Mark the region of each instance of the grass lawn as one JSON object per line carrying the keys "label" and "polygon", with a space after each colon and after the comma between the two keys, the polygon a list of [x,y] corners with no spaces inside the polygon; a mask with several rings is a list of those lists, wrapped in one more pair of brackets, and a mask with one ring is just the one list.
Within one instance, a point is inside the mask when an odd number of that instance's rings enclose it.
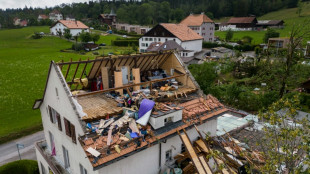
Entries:
{"label": "grass lawn", "polygon": [[[91,53],[87,53],[86,55],[82,55],[71,53],[60,52],[60,50],[71,48],[72,43],[63,39],[55,37],[45,37],[36,40],[29,37],[35,32],[49,32],[49,28],[45,26],[43,27],[27,27],[20,29],[0,30],[0,112],[0,143],[29,133],[39,129],[41,124],[41,119],[39,110],[31,110],[35,99],[42,98],[44,88],[50,62],[52,59],[56,62],[61,60],[68,61],[72,58],[74,60],[92,58],[96,57]],[[118,36],[109,35],[108,37],[102,35],[98,43],[102,42],[109,44],[113,38]],[[116,52],[119,50],[128,49],[130,48],[120,48],[109,46],[107,46],[106,51]]]}
{"label": "grass lawn", "polygon": [[[276,31],[280,32],[280,37],[288,37],[291,30],[293,26],[301,26],[304,24],[305,20],[310,20],[310,3],[308,2],[304,2],[302,12],[300,18],[297,13],[296,15],[297,8],[295,8],[285,9],[269,13],[260,17],[258,17],[258,20],[284,20],[285,24],[285,25],[284,29],[279,29]],[[233,41],[237,41],[241,39],[242,37],[246,36],[250,36],[253,38],[253,42],[254,44],[258,44],[263,43],[263,38],[266,31],[236,31],[235,33],[234,31]],[[218,36],[223,39],[225,38],[226,31],[216,31],[214,36]],[[229,18],[223,18],[218,21],[225,21],[229,20]],[[305,38],[304,42],[305,44],[307,40]]]}

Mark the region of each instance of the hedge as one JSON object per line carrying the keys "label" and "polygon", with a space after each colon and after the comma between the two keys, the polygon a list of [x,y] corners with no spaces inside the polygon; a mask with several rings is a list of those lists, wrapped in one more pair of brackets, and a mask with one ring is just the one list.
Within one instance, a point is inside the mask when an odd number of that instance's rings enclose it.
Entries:
{"label": "hedge", "polygon": [[115,40],[110,42],[113,44],[111,45],[116,46],[131,46],[132,44],[139,45],[139,41],[137,40]]}
{"label": "hedge", "polygon": [[254,51],[254,48],[257,46],[255,45],[247,45],[249,44],[235,46],[235,47],[231,45],[227,44],[219,44],[215,42],[203,42],[203,48],[209,48],[220,47],[224,47],[229,49],[233,49],[241,51]]}
{"label": "hedge", "polygon": [[6,164],[0,167],[0,174],[39,174],[39,170],[37,161],[31,160],[17,160],[19,161],[14,161]]}

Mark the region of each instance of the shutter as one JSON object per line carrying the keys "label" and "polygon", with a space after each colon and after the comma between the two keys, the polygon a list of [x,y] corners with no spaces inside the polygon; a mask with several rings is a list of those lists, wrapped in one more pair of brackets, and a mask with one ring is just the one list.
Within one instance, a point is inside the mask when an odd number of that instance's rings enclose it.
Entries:
{"label": "shutter", "polygon": [[71,131],[72,141],[72,142],[76,144],[76,140],[75,127],[73,124],[70,124]]}
{"label": "shutter", "polygon": [[57,112],[56,119],[57,117],[58,127],[61,132],[62,130],[61,119],[59,114]]}
{"label": "shutter", "polygon": [[65,117],[64,119],[65,128],[66,134],[67,136],[71,137],[70,134],[70,123]]}
{"label": "shutter", "polygon": [[50,120],[53,124],[52,112],[52,109],[49,105],[48,107],[49,109]]}

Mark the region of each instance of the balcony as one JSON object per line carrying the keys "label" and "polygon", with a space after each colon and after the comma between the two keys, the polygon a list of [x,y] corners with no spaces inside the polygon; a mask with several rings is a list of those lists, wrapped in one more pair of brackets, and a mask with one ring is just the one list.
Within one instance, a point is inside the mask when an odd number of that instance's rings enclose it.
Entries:
{"label": "balcony", "polygon": [[54,158],[48,150],[47,147],[46,141],[44,140],[45,141],[36,142],[35,145],[36,149],[37,149],[48,164],[51,171],[55,174],[69,174],[69,172]]}

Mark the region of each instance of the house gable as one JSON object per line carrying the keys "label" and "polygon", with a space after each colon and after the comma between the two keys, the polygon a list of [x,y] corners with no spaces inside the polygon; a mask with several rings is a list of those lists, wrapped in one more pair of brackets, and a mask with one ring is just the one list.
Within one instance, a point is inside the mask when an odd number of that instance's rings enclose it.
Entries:
{"label": "house gable", "polygon": [[144,36],[157,37],[177,37],[168,30],[161,25],[159,24],[157,25],[151,29],[151,30],[144,34]]}

